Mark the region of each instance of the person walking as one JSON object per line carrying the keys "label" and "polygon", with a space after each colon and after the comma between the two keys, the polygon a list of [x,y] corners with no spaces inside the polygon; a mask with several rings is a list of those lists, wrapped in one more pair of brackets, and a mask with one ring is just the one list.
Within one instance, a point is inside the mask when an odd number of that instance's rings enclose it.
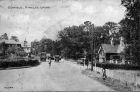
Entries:
{"label": "person walking", "polygon": [[51,66],[51,62],[52,64],[51,58],[50,56],[49,61],[49,69]]}

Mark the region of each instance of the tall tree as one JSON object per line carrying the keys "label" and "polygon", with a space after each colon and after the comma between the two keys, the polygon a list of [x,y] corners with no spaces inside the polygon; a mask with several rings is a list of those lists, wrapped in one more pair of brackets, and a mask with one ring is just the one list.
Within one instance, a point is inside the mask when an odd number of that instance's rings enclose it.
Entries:
{"label": "tall tree", "polygon": [[[65,54],[64,56],[71,58],[75,58],[82,57],[83,49],[87,50],[87,49],[91,46],[87,44],[89,44],[89,39],[88,32],[83,30],[84,29],[84,25],[79,25],[81,26],[74,26],[63,28],[65,29],[60,31],[58,36],[60,39],[62,51],[63,54]],[[64,51],[67,51],[67,53],[64,53]]]}
{"label": "tall tree", "polygon": [[114,22],[108,22],[103,25],[104,32],[105,30],[107,34],[108,32],[108,35],[111,35],[114,31],[114,29],[115,31],[118,26],[118,24]]}
{"label": "tall tree", "polygon": [[122,4],[125,8],[126,6],[126,14],[125,19],[123,19],[120,23],[122,27],[122,34],[125,38],[127,43],[131,44],[130,45],[129,49],[127,50],[130,50],[130,56],[133,61],[139,63],[140,65],[139,59],[140,61],[140,30],[139,32],[140,28],[140,0],[121,0],[122,2]]}
{"label": "tall tree", "polygon": [[31,52],[36,55],[39,53],[39,41],[35,40],[32,42],[31,43],[31,48],[32,46],[31,51]]}
{"label": "tall tree", "polygon": [[[95,52],[96,54],[101,43],[108,43],[108,42],[110,38],[109,34],[109,30],[110,30],[116,27],[119,24],[112,22],[108,22],[103,26],[93,26],[91,22],[90,21],[86,21],[85,20],[84,25],[76,26],[65,27],[63,30],[59,31],[58,38],[59,36],[60,40],[61,45],[60,43],[61,51],[65,54],[64,56],[68,55],[66,56],[70,58],[73,58],[71,57],[76,58],[80,57],[80,54],[85,53],[83,52],[87,51],[89,56],[91,55],[91,51],[90,47],[91,49],[90,43],[95,43]],[[94,41],[91,40],[92,36],[94,40]],[[92,35],[91,37],[91,30],[93,34]],[[67,51],[67,53],[64,53],[64,51]]]}
{"label": "tall tree", "polygon": [[44,38],[40,40],[40,44],[41,52],[44,52],[53,53],[53,41],[50,39]]}

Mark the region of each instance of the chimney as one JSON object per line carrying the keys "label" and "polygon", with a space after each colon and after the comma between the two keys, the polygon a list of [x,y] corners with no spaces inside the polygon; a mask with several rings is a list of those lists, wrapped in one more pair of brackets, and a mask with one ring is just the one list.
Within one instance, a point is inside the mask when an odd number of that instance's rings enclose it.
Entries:
{"label": "chimney", "polygon": [[114,45],[114,38],[112,37],[110,42],[113,47]]}

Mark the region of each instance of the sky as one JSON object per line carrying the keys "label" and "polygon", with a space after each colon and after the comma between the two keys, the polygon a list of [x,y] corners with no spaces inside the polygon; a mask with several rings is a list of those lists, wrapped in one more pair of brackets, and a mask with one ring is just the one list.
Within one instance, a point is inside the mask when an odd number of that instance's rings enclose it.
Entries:
{"label": "sky", "polygon": [[56,41],[58,32],[64,28],[65,27],[75,25],[79,25],[84,23],[84,21],[90,21],[96,26],[101,26],[105,23],[109,21],[115,22],[117,23],[122,19],[124,18],[125,14],[125,9],[121,4],[121,0],[0,0],[0,34],[6,33],[10,36],[14,35],[18,37],[20,41],[26,40],[30,42],[35,40],[39,40],[43,37],[49,38]]}

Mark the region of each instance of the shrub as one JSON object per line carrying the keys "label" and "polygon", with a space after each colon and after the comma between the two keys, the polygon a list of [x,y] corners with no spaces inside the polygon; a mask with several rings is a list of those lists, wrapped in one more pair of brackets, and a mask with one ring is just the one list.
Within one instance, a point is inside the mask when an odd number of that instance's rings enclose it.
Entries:
{"label": "shrub", "polygon": [[[105,68],[108,69],[118,69],[131,70],[140,70],[140,65],[132,65],[126,64],[128,65],[122,64],[124,65],[116,64],[109,64],[101,63],[97,63],[96,66],[99,67]],[[95,64],[94,63],[94,65],[95,65]]]}
{"label": "shrub", "polygon": [[23,60],[13,59],[15,60],[3,59],[0,63],[0,67],[2,68],[15,67],[28,66],[35,66],[40,64],[38,60],[32,60],[34,59],[27,60],[21,59]]}

